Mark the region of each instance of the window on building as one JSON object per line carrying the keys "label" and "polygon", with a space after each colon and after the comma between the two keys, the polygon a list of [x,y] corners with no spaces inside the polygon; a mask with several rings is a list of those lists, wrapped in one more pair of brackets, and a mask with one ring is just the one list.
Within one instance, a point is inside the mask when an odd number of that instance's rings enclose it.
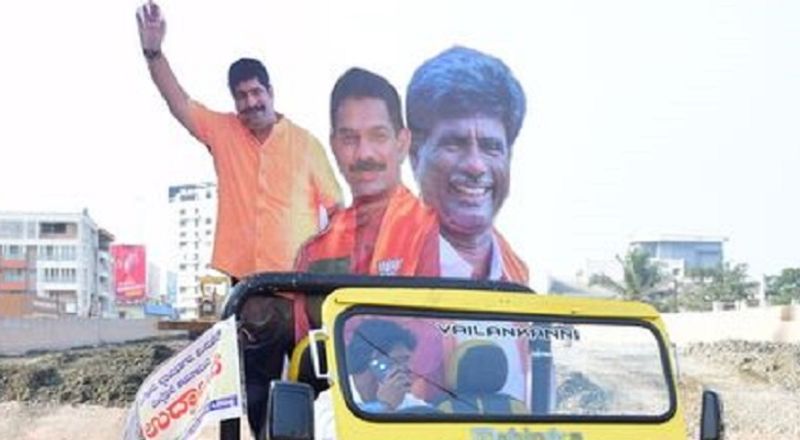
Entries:
{"label": "window on building", "polygon": [[32,239],[37,238],[37,225],[35,221],[31,221],[27,222],[27,238],[28,238]]}
{"label": "window on building", "polygon": [[7,249],[7,252],[6,256],[10,259],[17,259],[22,258],[22,247],[18,245],[9,245]]}
{"label": "window on building", "polygon": [[210,218],[206,218],[206,222],[204,222],[208,225],[212,224],[212,219]]}
{"label": "window on building", "polygon": [[2,277],[4,281],[9,282],[15,282],[24,281],[25,277],[25,269],[7,269],[2,272]]}
{"label": "window on building", "polygon": [[73,283],[77,281],[77,270],[74,268],[45,268],[43,272],[43,278],[45,282],[66,283]]}
{"label": "window on building", "polygon": [[0,222],[0,238],[23,238],[24,223],[21,221],[5,220]]}
{"label": "window on building", "polygon": [[65,234],[67,231],[67,223],[54,223],[44,222],[40,224],[40,232],[43,234]]}
{"label": "window on building", "polygon": [[206,193],[206,197],[207,199],[211,199],[212,198],[212,194],[211,191],[207,191]]}
{"label": "window on building", "polygon": [[74,246],[64,246],[63,250],[64,254],[64,259],[68,261],[75,261],[77,258],[77,248]]}
{"label": "window on building", "polygon": [[60,278],[62,282],[74,282],[76,277],[75,269],[63,268],[61,269],[60,270]]}
{"label": "window on building", "polygon": [[51,245],[44,245],[39,247],[39,252],[38,259],[44,261],[50,261],[55,259],[55,247]]}

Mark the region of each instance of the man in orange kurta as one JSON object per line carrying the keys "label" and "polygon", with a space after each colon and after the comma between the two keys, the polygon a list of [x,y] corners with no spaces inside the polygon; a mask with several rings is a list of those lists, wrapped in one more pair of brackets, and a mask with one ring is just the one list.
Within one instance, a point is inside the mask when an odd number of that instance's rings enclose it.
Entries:
{"label": "man in orange kurta", "polygon": [[211,111],[191,99],[178,82],[161,48],[166,26],[158,5],[151,2],[141,8],[137,14],[141,44],[151,77],[175,118],[195,137],[205,145],[212,156],[218,180],[218,220],[211,266],[236,278],[263,271],[287,271],[291,269],[300,245],[319,230],[322,222],[341,202],[341,192],[321,145],[311,134],[275,110],[273,88],[266,68],[257,60],[244,58],[232,63],[228,73],[228,85],[235,104],[236,113],[223,113]]}
{"label": "man in orange kurta", "polygon": [[[205,145],[212,156],[218,180],[218,220],[211,266],[237,279],[261,271],[286,271],[291,270],[300,244],[319,230],[326,218],[341,202],[341,193],[321,145],[312,135],[275,110],[273,89],[266,68],[257,60],[244,58],[232,63],[228,73],[228,85],[235,104],[236,113],[222,113],[210,111],[190,98],[178,82],[162,49],[166,26],[158,5],[150,1],[139,9],[137,17],[141,45],[151,77],[174,117],[195,137]],[[249,420],[254,433],[260,433],[267,405],[269,380],[281,376],[284,355],[295,342],[291,323],[279,327],[262,340],[257,338],[243,347]],[[259,312],[268,307],[256,300],[242,309],[252,308]],[[235,423],[223,425],[223,431],[239,433]],[[290,305],[285,305],[282,317],[291,322]]]}
{"label": "man in orange kurta", "polygon": [[212,263],[214,267],[237,278],[260,271],[291,271],[299,247],[307,239],[320,230],[320,220],[339,203],[341,194],[322,147],[312,135],[283,116],[278,118],[269,137],[262,143],[243,126],[235,115],[213,112],[192,101],[190,105],[190,119],[197,135],[208,147],[213,157],[219,185],[218,221]]}

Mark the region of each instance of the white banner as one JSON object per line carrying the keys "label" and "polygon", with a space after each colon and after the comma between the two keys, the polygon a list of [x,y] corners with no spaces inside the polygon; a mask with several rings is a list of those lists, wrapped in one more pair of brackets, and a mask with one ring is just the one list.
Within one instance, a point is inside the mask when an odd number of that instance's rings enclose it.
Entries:
{"label": "white banner", "polygon": [[191,344],[164,364],[147,378],[138,391],[128,429],[138,431],[136,437],[150,440],[194,438],[203,426],[209,422],[238,417],[244,415],[235,318],[231,317],[216,324]]}

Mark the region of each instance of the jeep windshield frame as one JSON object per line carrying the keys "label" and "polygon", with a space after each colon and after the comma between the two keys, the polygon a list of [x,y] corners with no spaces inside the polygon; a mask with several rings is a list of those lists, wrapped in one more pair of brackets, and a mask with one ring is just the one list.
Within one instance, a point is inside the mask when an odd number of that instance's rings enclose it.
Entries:
{"label": "jeep windshield frame", "polygon": [[[661,333],[654,324],[646,320],[627,317],[613,318],[579,317],[548,314],[536,314],[450,311],[386,306],[366,306],[356,305],[340,313],[335,320],[333,342],[336,346],[337,380],[349,411],[358,417],[367,421],[391,423],[406,422],[420,423],[493,422],[536,423],[540,422],[559,423],[627,423],[658,424],[672,419],[677,411],[677,391],[669,351]],[[545,326],[603,326],[611,328],[642,329],[650,335],[657,351],[660,374],[667,404],[663,411],[653,414],[569,414],[547,413],[505,414],[472,414],[456,413],[448,414],[430,411],[389,413],[366,410],[358,405],[354,396],[352,379],[349,374],[345,333],[353,329],[346,329],[347,323],[358,317],[369,318],[385,317],[391,320],[417,319],[424,320],[442,320],[496,323],[536,323]]]}

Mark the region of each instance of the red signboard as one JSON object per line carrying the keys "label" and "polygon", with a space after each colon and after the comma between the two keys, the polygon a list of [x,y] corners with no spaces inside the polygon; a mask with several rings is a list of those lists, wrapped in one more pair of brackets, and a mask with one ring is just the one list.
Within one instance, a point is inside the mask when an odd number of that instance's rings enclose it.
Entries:
{"label": "red signboard", "polygon": [[112,245],[111,249],[112,257],[114,261],[114,289],[117,303],[137,303],[146,301],[146,258],[145,247],[141,245]]}

